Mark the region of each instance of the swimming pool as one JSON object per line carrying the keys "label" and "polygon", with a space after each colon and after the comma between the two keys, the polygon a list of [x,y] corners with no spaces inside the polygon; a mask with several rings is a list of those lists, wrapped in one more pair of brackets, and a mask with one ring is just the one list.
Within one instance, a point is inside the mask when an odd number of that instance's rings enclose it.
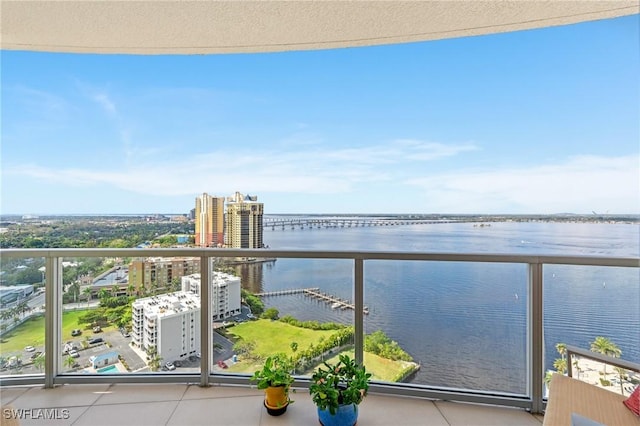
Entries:
{"label": "swimming pool", "polygon": [[98,373],[118,373],[118,369],[117,369],[116,365],[111,365],[97,370]]}

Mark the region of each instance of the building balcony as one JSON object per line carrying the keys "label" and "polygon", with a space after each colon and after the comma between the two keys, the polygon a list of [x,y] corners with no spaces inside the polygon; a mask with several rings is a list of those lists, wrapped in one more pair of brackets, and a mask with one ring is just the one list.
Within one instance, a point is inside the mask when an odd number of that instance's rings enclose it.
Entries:
{"label": "building balcony", "polygon": [[[300,389],[291,396],[295,401],[281,417],[269,417],[262,405],[264,398],[263,391],[247,387],[215,386],[205,388],[195,385],[173,383],[169,384],[103,384],[65,385],[50,389],[39,387],[11,387],[2,389],[2,402],[18,409],[51,409],[52,413],[63,415],[68,409],[68,420],[56,420],[55,424],[136,426],[143,425],[193,426],[200,425],[220,426],[237,425],[247,426],[272,425],[318,425],[316,410],[306,389]],[[378,394],[371,394],[361,403],[358,424],[366,425],[417,425],[430,426],[486,425],[497,426],[502,425],[541,426],[542,416],[533,415],[521,409],[411,398]],[[44,424],[42,420],[26,420],[20,422],[25,425]]]}
{"label": "building balcony", "polygon": [[[544,372],[552,368],[548,354],[559,341],[547,338],[562,327],[571,330],[591,321],[587,308],[580,319],[565,318],[555,310],[558,291],[574,291],[592,279],[602,280],[603,275],[611,288],[617,280],[609,278],[611,272],[635,295],[640,289],[638,278],[640,259],[613,257],[374,252],[356,251],[294,251],[214,249],[154,249],[153,256],[200,256],[203,282],[207,282],[209,257],[262,257],[291,259],[329,265],[321,271],[345,270],[346,277],[333,273],[330,281],[339,283],[322,291],[327,300],[296,293],[289,305],[302,307],[305,314],[337,318],[353,327],[353,339],[346,342],[358,362],[371,363],[373,359],[364,351],[365,337],[379,328],[385,331],[404,329],[410,332],[409,339],[427,344],[414,346],[410,354],[420,366],[419,377],[403,382],[387,379],[375,379],[361,411],[362,424],[404,424],[460,424],[539,424],[546,405]],[[220,337],[212,329],[210,304],[203,304],[199,313],[201,358],[174,371],[152,371],[141,364],[119,374],[80,374],[63,366],[64,357],[54,348],[61,347],[64,334],[54,327],[63,311],[59,295],[62,277],[60,263],[66,257],[133,257],[138,251],[126,249],[69,249],[21,250],[1,250],[2,257],[42,258],[46,261],[45,324],[42,351],[49,355],[41,371],[1,371],[2,400],[19,408],[70,408],[75,424],[97,424],[105,412],[119,412],[107,418],[109,423],[139,424],[140,418],[130,413],[150,411],[149,424],[196,424],[214,421],[241,424],[266,424],[271,421],[260,404],[263,392],[250,388],[249,373],[218,368]],[[297,374],[295,386],[301,388],[293,397],[297,402],[286,415],[288,424],[313,424],[317,421],[307,390],[310,374]],[[597,319],[605,308],[609,319],[624,314],[630,321],[618,328],[610,324],[614,331],[637,326],[637,305],[629,307],[625,300],[619,300],[620,306],[595,307]],[[625,343],[624,353],[637,363],[638,340]],[[392,294],[402,294],[419,303],[415,306],[396,305]],[[497,283],[501,295],[488,297],[484,282]],[[416,282],[397,282],[398,271],[407,269]],[[429,279],[447,280],[440,294]],[[213,421],[210,405],[226,405]],[[429,321],[412,321],[423,312],[433,313]],[[460,273],[473,278],[468,286],[460,285]],[[507,339],[507,346],[493,342],[496,334]],[[203,286],[201,298],[208,301],[210,288]],[[340,295],[340,307],[332,307],[331,302]],[[230,328],[232,333],[253,321]],[[559,283],[552,279],[561,275],[565,278]],[[239,403],[237,412],[228,406]],[[446,368],[434,369],[434,362]],[[428,273],[416,268],[429,267]],[[611,335],[612,341],[623,336]],[[321,356],[334,354],[332,349]]]}

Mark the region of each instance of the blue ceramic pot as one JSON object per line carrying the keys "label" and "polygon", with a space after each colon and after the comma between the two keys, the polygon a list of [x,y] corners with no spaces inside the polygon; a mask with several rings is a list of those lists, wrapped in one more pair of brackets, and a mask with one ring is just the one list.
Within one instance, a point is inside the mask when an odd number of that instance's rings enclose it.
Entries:
{"label": "blue ceramic pot", "polygon": [[338,409],[334,415],[331,414],[329,410],[323,410],[318,407],[318,415],[321,425],[326,426],[353,426],[356,424],[358,415],[358,406],[354,403],[349,405],[342,405],[338,407]]}

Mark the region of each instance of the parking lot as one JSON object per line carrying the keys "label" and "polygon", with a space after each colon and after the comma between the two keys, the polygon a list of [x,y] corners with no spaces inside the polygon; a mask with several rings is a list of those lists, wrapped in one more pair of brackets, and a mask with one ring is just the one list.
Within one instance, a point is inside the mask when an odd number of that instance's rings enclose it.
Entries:
{"label": "parking lot", "polygon": [[[110,352],[115,351],[121,356],[130,372],[148,372],[149,368],[143,358],[144,354],[130,346],[131,337],[123,335],[119,330],[105,330],[95,328],[95,333],[91,330],[74,331],[75,336],[71,339],[64,342],[60,350],[61,356],[61,373],[78,373],[91,365],[89,358]],[[27,347],[21,353],[9,354],[4,366],[0,366],[0,371],[4,374],[41,374],[42,370],[33,365],[33,360],[40,354],[44,352],[44,347]],[[213,331],[213,347],[211,353],[213,364],[213,370],[223,369],[222,363],[229,360],[234,356],[233,343],[218,333]],[[168,373],[187,373],[200,371],[200,358],[193,356],[184,360],[162,360],[162,367],[169,361],[173,362],[176,368],[172,370],[165,369],[160,371]],[[251,320],[246,315],[251,313],[243,306],[242,313],[224,322],[215,323],[214,328],[229,326],[233,323]],[[78,353],[71,352],[72,358],[75,362],[71,367],[66,362],[68,350],[74,350]],[[86,345],[95,338],[102,339],[100,343]],[[14,357],[14,364],[9,364],[9,360]],[[14,365],[18,362],[22,365]]]}

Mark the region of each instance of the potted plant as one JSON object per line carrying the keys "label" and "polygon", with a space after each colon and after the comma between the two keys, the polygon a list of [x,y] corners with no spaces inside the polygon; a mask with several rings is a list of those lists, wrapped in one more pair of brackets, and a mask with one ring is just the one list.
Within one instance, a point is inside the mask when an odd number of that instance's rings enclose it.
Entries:
{"label": "potted plant", "polygon": [[339,361],[335,364],[324,362],[313,375],[311,384],[309,388],[313,402],[317,405],[319,421],[324,426],[353,426],[357,422],[358,410],[358,405],[364,398],[368,391],[371,374],[366,372],[365,367],[346,355],[339,355]]}
{"label": "potted plant", "polygon": [[276,354],[266,359],[262,369],[255,371],[250,380],[256,382],[258,389],[265,389],[265,399],[264,404],[269,414],[276,416],[283,414],[286,410],[288,406],[292,402],[289,397],[289,393],[290,387],[294,380],[291,374],[292,366],[290,359],[283,354]]}

